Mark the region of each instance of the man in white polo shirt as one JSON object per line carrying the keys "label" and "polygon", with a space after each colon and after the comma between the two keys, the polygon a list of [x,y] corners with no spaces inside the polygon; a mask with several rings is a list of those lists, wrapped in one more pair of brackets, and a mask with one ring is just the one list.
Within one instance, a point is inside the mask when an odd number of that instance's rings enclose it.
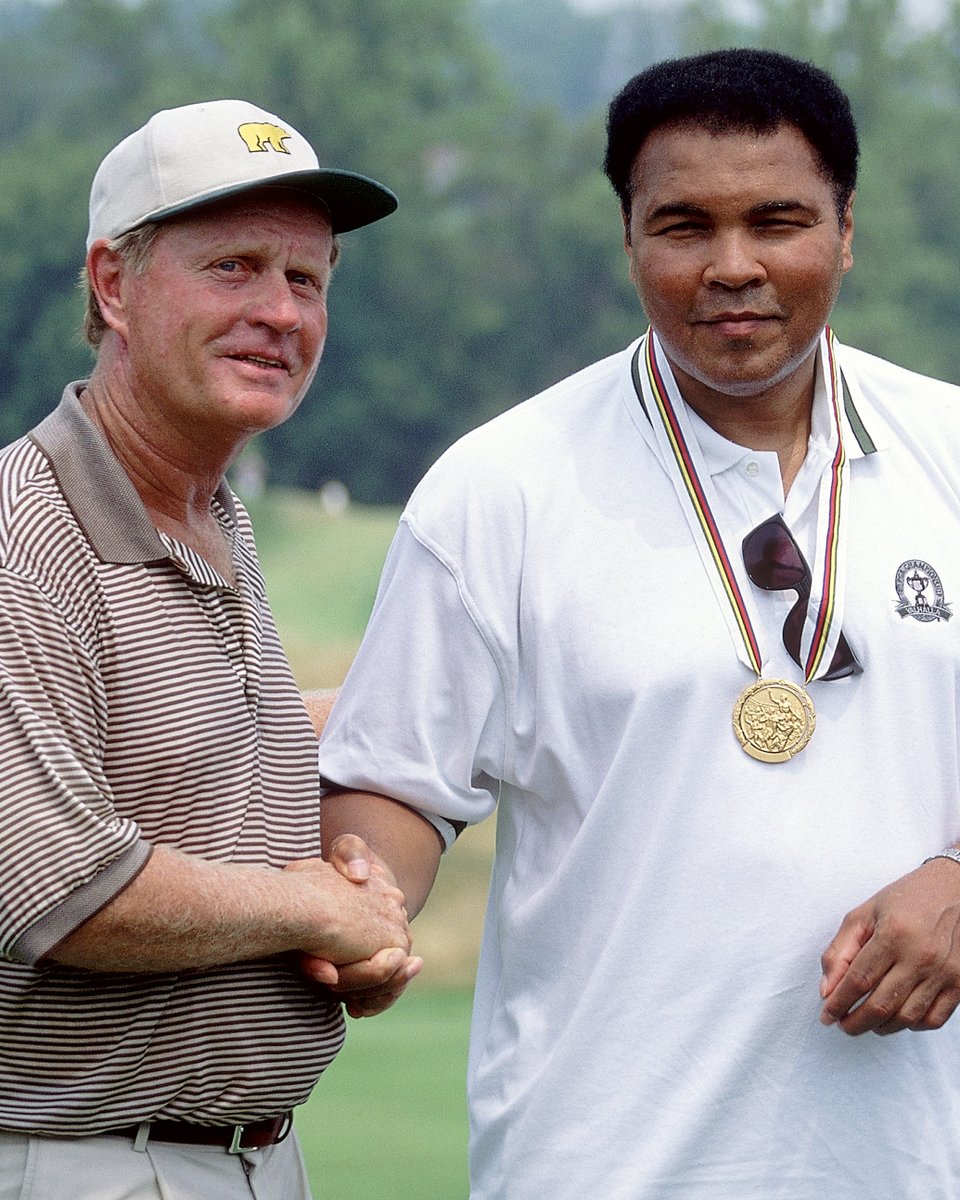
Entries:
{"label": "man in white polo shirt", "polygon": [[344,1040],[341,1005],[299,970],[299,952],[321,956],[320,980],[337,981],[339,965],[353,964],[348,978],[396,991],[415,973],[402,894],[379,872],[320,861],[316,740],[270,617],[247,516],[222,476],[251,436],[289,418],[306,392],[322,353],[337,234],[387,216],[397,204],[391,192],[363,176],[320,166],[310,144],[286,122],[245,102],[225,100],[160,112],[106,155],[92,186],[87,259],[88,335],[98,357],[90,379],[68,386],[56,411],[0,458],[0,1198],[296,1200],[309,1194],[289,1111],[303,1101]]}
{"label": "man in white polo shirt", "polygon": [[392,866],[409,899],[435,867],[415,809],[451,843],[462,825],[498,813],[497,846],[477,988],[469,1068],[472,1200],[772,1200],[957,1199],[960,1191],[960,1026],[948,1020],[960,995],[960,835],[960,620],[960,391],[839,344],[826,325],[851,259],[858,139],[846,96],[819,69],[775,53],[736,49],[660,64],[634,78],[610,106],[606,168],[621,204],[628,268],[652,328],[637,341],[468,435],[430,470],[403,514],[365,641],[321,743],[321,775],[339,789],[324,798],[324,838],[361,833]]}

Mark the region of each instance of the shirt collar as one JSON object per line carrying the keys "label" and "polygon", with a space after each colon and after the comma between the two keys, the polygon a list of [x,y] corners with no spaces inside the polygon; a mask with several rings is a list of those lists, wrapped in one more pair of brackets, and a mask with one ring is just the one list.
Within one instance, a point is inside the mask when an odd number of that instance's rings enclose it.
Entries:
{"label": "shirt collar", "polygon": [[[169,559],[169,554],[132,482],[114,455],[102,433],[85,413],[78,398],[86,383],[80,381],[68,385],[58,406],[28,436],[47,458],[61,491],[88,540],[102,561],[114,563],[141,563]],[[216,495],[232,523],[237,519],[229,487],[222,480]]]}
{"label": "shirt collar", "polygon": [[[845,451],[849,459],[860,459],[887,447],[881,436],[875,437],[869,430],[862,414],[870,408],[853,378],[849,380],[842,367],[840,373],[843,396],[842,415]],[[707,468],[714,476],[737,465],[745,456],[759,453],[725,439],[685,404],[680,396],[690,418]],[[832,422],[829,415],[827,390],[821,352],[818,348],[809,450],[818,457],[832,458]],[[644,402],[638,374],[638,358],[642,351],[642,338],[629,352],[633,389],[648,426],[650,421]]]}

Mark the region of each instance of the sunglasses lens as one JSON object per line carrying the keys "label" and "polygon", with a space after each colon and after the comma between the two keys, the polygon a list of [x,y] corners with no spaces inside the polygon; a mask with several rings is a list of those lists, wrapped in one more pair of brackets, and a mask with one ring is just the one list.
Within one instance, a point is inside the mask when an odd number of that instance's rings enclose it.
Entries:
{"label": "sunglasses lens", "polygon": [[743,544],[744,563],[751,581],[766,590],[784,590],[794,588],[805,578],[806,567],[797,547],[782,525],[772,522],[766,522],[747,535]]}

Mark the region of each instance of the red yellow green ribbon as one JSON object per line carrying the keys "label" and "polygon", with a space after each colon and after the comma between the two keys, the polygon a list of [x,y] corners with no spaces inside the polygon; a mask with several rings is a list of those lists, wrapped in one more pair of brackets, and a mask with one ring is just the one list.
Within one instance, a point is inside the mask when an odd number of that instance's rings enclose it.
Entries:
{"label": "red yellow green ribbon", "polygon": [[[643,350],[646,374],[652,396],[683,484],[729,603],[750,665],[759,677],[762,673],[762,657],[748,608],[672,402],[657,357],[654,335],[649,330]],[[821,519],[825,519],[825,545],[819,602],[804,666],[805,680],[811,682],[823,662],[837,605],[839,536],[843,490],[843,469],[846,459],[843,443],[840,406],[842,392],[832,330],[825,330],[826,373],[829,385],[831,412],[837,434],[837,447],[830,466],[826,508],[821,504]],[[808,613],[807,630],[811,623]]]}

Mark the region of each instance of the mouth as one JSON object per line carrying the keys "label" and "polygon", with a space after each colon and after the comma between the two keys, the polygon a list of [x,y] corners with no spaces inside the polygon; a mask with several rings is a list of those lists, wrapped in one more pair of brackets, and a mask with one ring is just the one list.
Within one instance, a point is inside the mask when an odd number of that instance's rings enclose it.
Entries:
{"label": "mouth", "polygon": [[290,370],[288,364],[283,360],[255,354],[236,354],[230,356],[234,361],[250,364],[258,368],[273,371],[282,371],[289,374]]}
{"label": "mouth", "polygon": [[750,311],[726,312],[700,319],[694,323],[709,326],[726,337],[744,337],[752,335],[769,322],[780,320],[780,315],[776,313],[766,313]]}

